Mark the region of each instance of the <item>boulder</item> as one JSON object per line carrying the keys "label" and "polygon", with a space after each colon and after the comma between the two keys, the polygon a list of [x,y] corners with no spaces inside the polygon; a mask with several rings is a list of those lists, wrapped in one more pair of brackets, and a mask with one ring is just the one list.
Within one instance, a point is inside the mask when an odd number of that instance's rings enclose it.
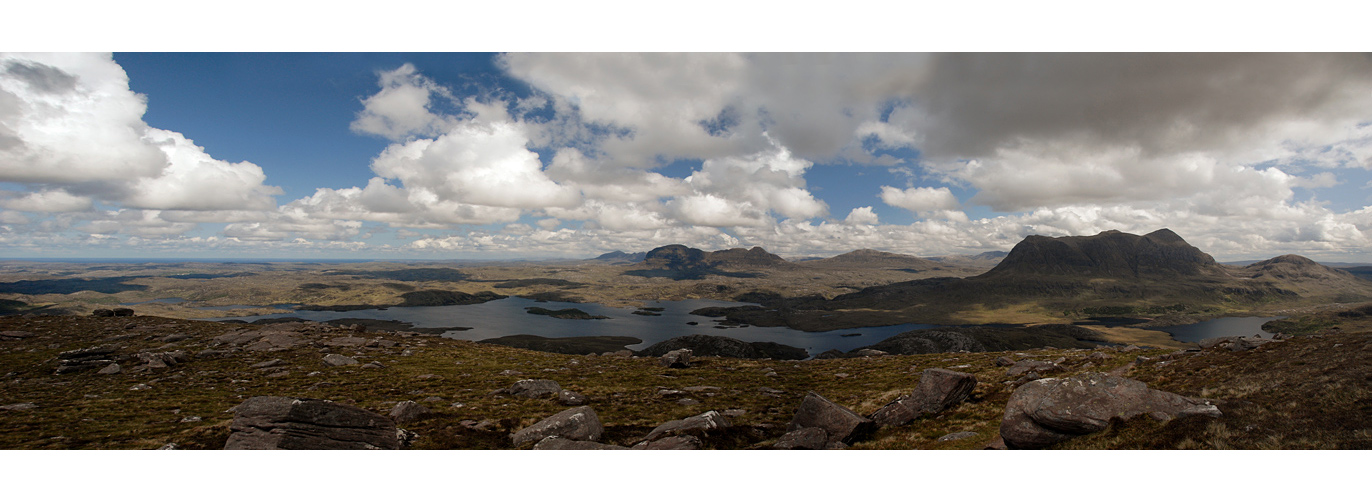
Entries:
{"label": "boulder", "polygon": [[1111,417],[1126,419],[1143,414],[1152,414],[1160,418],[1171,418],[1190,415],[1221,416],[1219,409],[1207,401],[1184,397],[1173,393],[1150,389],[1143,382],[1102,373],[1090,372],[1066,378],[1050,378],[1033,381],[1022,386],[1010,396],[1000,430],[1001,436],[1009,448],[1031,449],[1042,448],[1071,438],[1105,430]]}
{"label": "boulder", "polygon": [[680,435],[676,436],[671,436],[652,441],[646,441],[635,445],[632,449],[639,450],[698,450],[702,448],[703,442],[695,436],[687,435]]}
{"label": "boulder", "polygon": [[111,311],[113,310],[100,308],[101,309],[94,309],[92,312],[92,316],[97,317],[113,317],[115,312]]}
{"label": "boulder", "polygon": [[679,420],[673,420],[660,425],[655,428],[646,435],[643,441],[652,441],[669,436],[689,435],[706,436],[712,431],[730,427],[731,423],[720,412],[712,410],[698,415]]}
{"label": "boulder", "polygon": [[861,416],[846,408],[832,402],[814,392],[807,392],[786,430],[792,431],[808,427],[816,427],[824,429],[828,435],[830,442],[840,442],[849,444],[865,437],[877,428],[875,421]]}
{"label": "boulder", "polygon": [[330,366],[340,366],[357,364],[359,363],[356,359],[338,354],[331,354],[324,355],[323,362]]}
{"label": "boulder", "polygon": [[921,416],[939,413],[952,407],[967,399],[978,383],[973,375],[939,368],[925,369],[921,376],[920,383],[910,395],[898,399],[873,413],[871,419],[881,426],[891,426],[904,425]]}
{"label": "boulder", "polygon": [[1263,339],[1259,337],[1240,337],[1232,342],[1227,349],[1234,352],[1250,350],[1267,343],[1274,342],[1272,339]]}
{"label": "boulder", "polygon": [[120,373],[122,370],[119,364],[115,363],[111,363],[97,372],[97,374],[104,375],[112,375]]}
{"label": "boulder", "polygon": [[1016,363],[1007,370],[1006,375],[1009,377],[1018,377],[1033,372],[1039,373],[1040,375],[1058,371],[1062,369],[1058,364],[1049,361],[1031,360],[1023,360]]}
{"label": "boulder", "polygon": [[560,436],[548,436],[534,445],[533,450],[624,450],[629,448],[621,446],[599,443],[591,441],[580,441],[568,439]]}
{"label": "boulder", "polygon": [[131,317],[135,315],[135,311],[133,309],[125,308],[116,308],[112,310],[112,316],[121,317]]}
{"label": "boulder", "polygon": [[666,353],[661,356],[660,361],[661,366],[669,368],[689,368],[692,352],[690,349],[677,349]]}
{"label": "boulder", "polygon": [[524,379],[516,382],[508,388],[500,392],[514,396],[534,399],[553,398],[558,396],[562,390],[560,386],[557,382],[546,379]]}
{"label": "boulder", "polygon": [[430,413],[429,409],[413,401],[404,401],[396,405],[388,414],[395,423],[405,423],[416,420]]}
{"label": "boulder", "polygon": [[818,450],[827,448],[828,434],[824,429],[816,427],[808,427],[795,430],[784,434],[773,446],[773,448],[791,450]]}
{"label": "boulder", "polygon": [[588,400],[585,396],[574,391],[564,389],[557,392],[557,399],[558,403],[567,406],[577,406],[584,405]]}
{"label": "boulder", "polygon": [[514,445],[518,446],[526,443],[537,442],[549,436],[560,436],[568,439],[582,441],[598,441],[603,431],[603,427],[595,411],[590,406],[582,406],[563,411],[540,421],[511,435]]}
{"label": "boulder", "polygon": [[398,449],[397,430],[389,418],[360,408],[322,400],[267,396],[258,396],[246,400],[235,409],[235,416],[230,426],[231,433],[223,449],[302,449],[325,450],[358,449]]}

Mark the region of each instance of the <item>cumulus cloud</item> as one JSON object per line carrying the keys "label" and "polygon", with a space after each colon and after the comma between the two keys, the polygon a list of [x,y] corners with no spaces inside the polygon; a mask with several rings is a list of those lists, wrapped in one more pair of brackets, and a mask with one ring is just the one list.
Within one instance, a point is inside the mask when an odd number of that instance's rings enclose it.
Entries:
{"label": "cumulus cloud", "polygon": [[282,190],[265,184],[266,176],[260,167],[248,162],[231,163],[213,158],[181,134],[148,126],[141,118],[146,110],[145,97],[130,91],[126,72],[107,54],[0,54],[0,182],[19,183],[35,190],[6,203],[16,209],[35,212],[68,212],[90,210],[95,200],[130,208],[194,211],[229,210],[262,210],[276,207],[274,197]]}
{"label": "cumulus cloud", "polygon": [[418,73],[412,64],[407,63],[396,69],[379,73],[379,83],[382,88],[379,92],[363,100],[363,107],[349,127],[355,132],[375,135],[398,141],[414,135],[429,136],[440,132],[446,121],[430,110],[433,94],[451,98],[451,94],[444,88]]}
{"label": "cumulus cloud", "polygon": [[875,225],[879,223],[878,217],[873,211],[873,207],[869,206],[853,208],[843,222],[851,225]]}

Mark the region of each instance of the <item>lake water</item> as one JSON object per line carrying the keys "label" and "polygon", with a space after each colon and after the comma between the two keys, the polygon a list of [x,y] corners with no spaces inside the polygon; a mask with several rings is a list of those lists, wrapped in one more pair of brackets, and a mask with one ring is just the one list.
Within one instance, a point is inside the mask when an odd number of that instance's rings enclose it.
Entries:
{"label": "lake water", "polygon": [[[470,331],[449,331],[443,336],[474,341],[511,335],[526,334],[547,337],[608,336],[628,336],[642,339],[643,343],[627,346],[636,351],[674,337],[697,334],[731,337],[748,342],[774,342],[804,349],[812,356],[831,349],[846,351],[869,345],[903,332],[935,326],[924,324],[909,324],[836,330],[825,332],[807,332],[781,327],[714,328],[714,318],[690,315],[690,311],[705,307],[731,307],[751,304],[710,300],[693,300],[650,302],[644,307],[664,308],[657,317],[632,314],[638,308],[617,308],[587,303],[539,302],[529,299],[513,297],[480,304],[425,307],[391,307],[385,310],[370,309],[343,312],[325,311],[294,311],[278,314],[229,318],[250,321],[266,318],[295,317],[313,321],[353,318],[405,321],[422,328],[471,327]],[[602,320],[570,320],[526,313],[525,307],[540,307],[553,310],[575,308],[593,315],[602,315],[611,318]]]}
{"label": "lake water", "polygon": [[1188,325],[1155,328],[1153,329],[1168,332],[1175,340],[1183,342],[1197,342],[1203,339],[1230,336],[1252,336],[1259,333],[1265,338],[1271,338],[1271,334],[1263,331],[1260,326],[1269,321],[1285,317],[1281,317],[1224,317]]}

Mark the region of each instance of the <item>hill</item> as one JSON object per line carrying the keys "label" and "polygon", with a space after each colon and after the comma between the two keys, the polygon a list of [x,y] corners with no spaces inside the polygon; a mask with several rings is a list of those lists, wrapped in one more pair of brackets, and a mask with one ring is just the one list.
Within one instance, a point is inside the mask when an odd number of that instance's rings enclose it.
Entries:
{"label": "hill", "polygon": [[885,252],[867,249],[861,249],[828,258],[806,261],[799,264],[806,267],[823,268],[863,268],[908,270],[913,272],[933,270],[951,266],[910,255]]}
{"label": "hill", "polygon": [[628,275],[650,277],[667,277],[675,280],[698,279],[711,275],[741,278],[758,277],[760,271],[778,269],[792,269],[796,265],[759,247],[746,250],[739,248],[709,252],[677,244],[656,248],[646,253],[644,260],[632,270],[624,272]]}
{"label": "hill", "polygon": [[990,251],[972,255],[952,255],[932,257],[926,259],[946,264],[965,267],[984,268],[990,268],[1000,263],[1008,253],[1003,251]]}

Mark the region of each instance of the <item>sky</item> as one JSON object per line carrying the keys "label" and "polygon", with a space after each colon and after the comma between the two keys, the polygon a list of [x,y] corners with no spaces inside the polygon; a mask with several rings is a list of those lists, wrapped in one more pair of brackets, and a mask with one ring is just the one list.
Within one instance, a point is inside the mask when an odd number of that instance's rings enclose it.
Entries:
{"label": "sky", "polygon": [[575,258],[682,243],[708,250],[760,246],[784,256],[824,256],[865,248],[928,256],[1007,250],[1027,235],[1088,235],[1113,229],[1140,234],[1167,227],[1221,260],[1256,259],[1292,252],[1327,260],[1372,262],[1372,59],[1363,54],[861,53],[61,53],[7,53],[0,57],[0,252],[12,257],[206,257],[229,256],[428,259]]}

